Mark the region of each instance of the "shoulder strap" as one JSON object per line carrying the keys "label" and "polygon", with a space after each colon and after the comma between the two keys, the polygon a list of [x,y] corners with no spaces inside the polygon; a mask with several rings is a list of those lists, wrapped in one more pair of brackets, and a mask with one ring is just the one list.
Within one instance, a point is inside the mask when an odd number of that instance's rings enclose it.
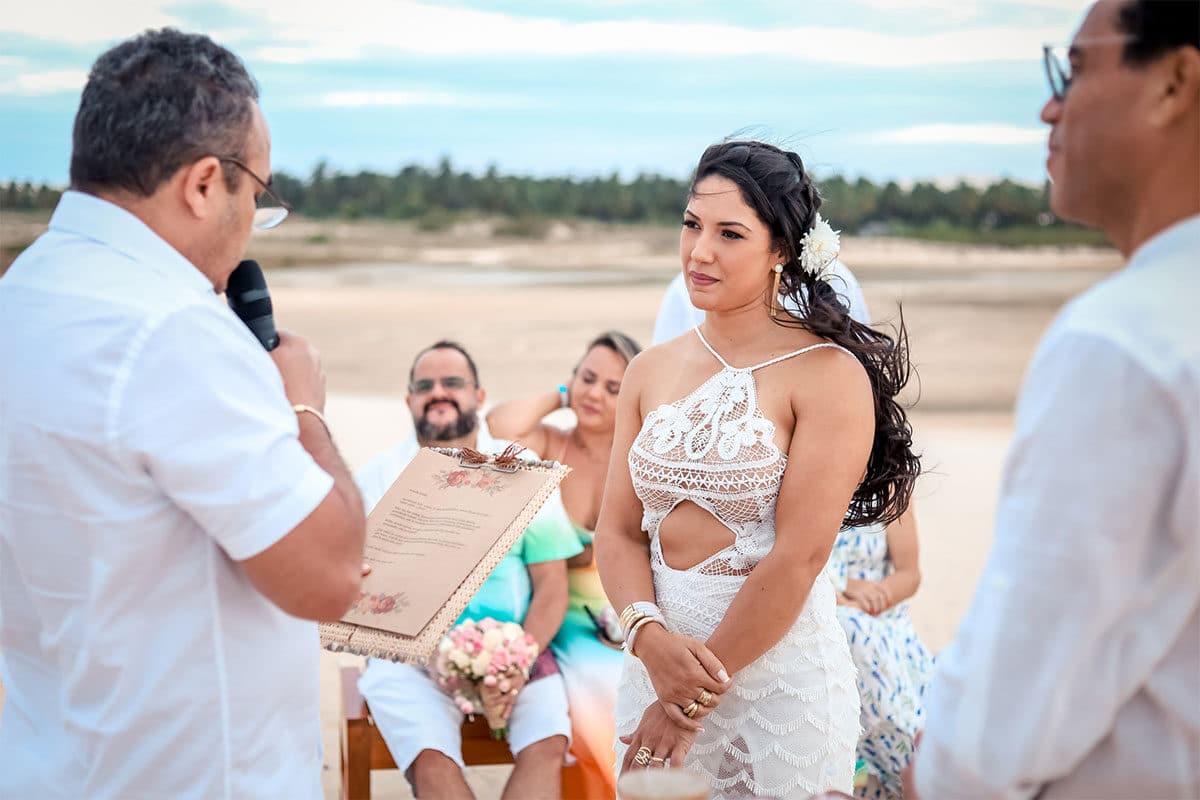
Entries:
{"label": "shoulder strap", "polygon": [[699,325],[692,329],[705,347],[720,363],[724,368],[733,369],[707,341],[700,330]]}
{"label": "shoulder strap", "polygon": [[853,356],[848,349],[836,344],[827,342],[814,344],[769,360],[749,368],[751,372],[817,349],[826,348],[835,348]]}

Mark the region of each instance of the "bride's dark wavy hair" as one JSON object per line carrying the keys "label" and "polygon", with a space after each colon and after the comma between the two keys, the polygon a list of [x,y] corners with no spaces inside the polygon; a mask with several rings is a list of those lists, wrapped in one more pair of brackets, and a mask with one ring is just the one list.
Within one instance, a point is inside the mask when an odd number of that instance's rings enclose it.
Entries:
{"label": "bride's dark wavy hair", "polygon": [[782,256],[781,292],[795,311],[776,320],[777,324],[800,328],[846,349],[858,359],[869,376],[874,399],[875,433],[865,474],[852,499],[844,521],[846,527],[892,522],[906,511],[920,467],[920,458],[912,451],[912,430],[904,409],[895,399],[910,377],[907,333],[901,312],[894,337],[851,319],[847,303],[827,281],[801,268],[801,238],[812,228],[823,200],[798,155],[758,141],[729,141],[710,146],[700,158],[691,187],[692,195],[703,179],[717,174],[736,183],[742,197],[771,231],[773,246]]}

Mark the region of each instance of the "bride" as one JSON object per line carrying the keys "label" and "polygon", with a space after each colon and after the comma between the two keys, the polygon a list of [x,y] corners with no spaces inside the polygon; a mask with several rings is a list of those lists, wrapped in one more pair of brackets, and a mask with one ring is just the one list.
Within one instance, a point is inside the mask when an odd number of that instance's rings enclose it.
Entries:
{"label": "bride", "polygon": [[859,702],[851,656],[835,610],[835,590],[824,570],[839,528],[893,520],[904,511],[919,468],[905,414],[894,398],[907,381],[909,367],[903,323],[896,340],[853,321],[825,277],[838,246],[836,233],[817,215],[821,200],[798,155],[760,142],[727,142],[708,147],[698,163],[682,224],[680,255],[692,303],[707,313],[695,330],[642,353],[629,365],[621,388],[611,464],[595,544],[600,578],[626,629],[626,649],[616,708],[618,769],[685,764],[705,775],[718,797],[802,798],[827,789],[851,790],[859,725]]}

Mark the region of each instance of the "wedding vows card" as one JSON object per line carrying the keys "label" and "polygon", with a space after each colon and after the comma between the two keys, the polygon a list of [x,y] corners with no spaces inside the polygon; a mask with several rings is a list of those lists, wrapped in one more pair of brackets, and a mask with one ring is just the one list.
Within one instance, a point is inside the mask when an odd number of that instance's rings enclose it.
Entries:
{"label": "wedding vows card", "polygon": [[320,624],[323,647],[393,660],[423,664],[500,560],[504,557],[568,471],[558,463],[508,460],[497,466],[494,455],[486,463],[472,464],[460,451],[421,449],[368,516],[365,560],[373,569],[363,581],[360,599],[339,622]]}

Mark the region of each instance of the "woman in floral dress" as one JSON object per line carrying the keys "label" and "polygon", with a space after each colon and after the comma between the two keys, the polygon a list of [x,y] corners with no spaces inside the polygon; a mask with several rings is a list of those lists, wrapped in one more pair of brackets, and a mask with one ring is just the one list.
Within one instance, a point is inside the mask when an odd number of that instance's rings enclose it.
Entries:
{"label": "woman in floral dress", "polygon": [[838,590],[838,617],[846,633],[858,673],[862,732],[858,747],[860,780],[856,780],[856,796],[892,800],[903,798],[899,775],[913,754],[913,738],[925,723],[922,696],[933,671],[933,657],[921,642],[910,619],[906,602],[916,591],[920,582],[916,528],[911,506],[906,514],[885,529],[877,525],[842,530],[837,537],[829,566]]}

